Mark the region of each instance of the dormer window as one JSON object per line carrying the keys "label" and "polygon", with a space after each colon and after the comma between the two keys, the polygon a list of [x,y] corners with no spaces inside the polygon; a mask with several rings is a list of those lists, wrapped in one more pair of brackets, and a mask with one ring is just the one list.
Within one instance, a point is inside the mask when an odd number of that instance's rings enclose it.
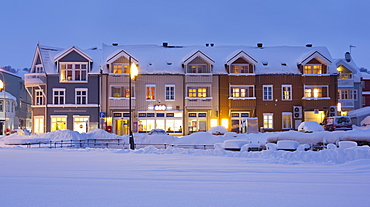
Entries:
{"label": "dormer window", "polygon": [[35,66],[35,71],[33,72],[38,73],[43,73],[44,72],[42,64],[39,64]]}
{"label": "dormer window", "polygon": [[309,65],[305,65],[304,68],[304,73],[307,74],[323,74],[322,65],[320,64],[307,64]]}
{"label": "dormer window", "polygon": [[248,64],[232,64],[231,67],[230,73],[251,73],[255,72],[253,71],[253,67],[249,67],[251,66]]}
{"label": "dormer window", "polygon": [[61,82],[76,81],[86,81],[87,79],[87,69],[88,64],[86,63],[66,63],[62,62],[64,63],[60,63],[60,80]]}
{"label": "dormer window", "polygon": [[112,71],[112,73],[129,73],[128,68],[128,64],[113,64]]}
{"label": "dormer window", "polygon": [[188,67],[187,73],[210,73],[210,72],[206,64],[189,64]]}

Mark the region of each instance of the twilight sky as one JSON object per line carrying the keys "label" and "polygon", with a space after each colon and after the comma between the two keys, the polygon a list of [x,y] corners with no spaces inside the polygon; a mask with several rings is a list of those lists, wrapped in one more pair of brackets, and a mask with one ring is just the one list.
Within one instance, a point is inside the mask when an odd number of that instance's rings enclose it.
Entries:
{"label": "twilight sky", "polygon": [[48,0],[12,0],[0,2],[1,15],[0,20],[1,29],[0,38],[0,67],[8,65],[20,69],[31,66],[36,44],[66,48],[73,45],[83,49],[95,46],[101,48],[102,43],[109,44],[116,41],[120,44],[155,44],[160,45],[165,40],[171,45],[202,45],[206,43],[215,43],[215,45],[240,45],[255,46],[257,42],[262,42],[266,46],[302,46],[308,43],[318,46],[326,46],[334,58],[342,58],[349,49],[350,44],[356,46],[352,51],[352,56],[359,67],[365,67],[370,69],[370,24],[369,20],[370,8],[370,1],[362,0],[230,0],[181,0],[130,0],[66,0],[62,1]]}

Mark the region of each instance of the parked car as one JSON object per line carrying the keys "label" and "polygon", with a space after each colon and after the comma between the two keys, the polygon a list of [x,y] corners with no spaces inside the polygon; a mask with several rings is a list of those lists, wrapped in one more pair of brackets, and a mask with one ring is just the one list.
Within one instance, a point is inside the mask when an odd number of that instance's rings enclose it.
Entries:
{"label": "parked car", "polygon": [[334,116],[332,117],[328,117],[324,120],[323,125],[325,130],[329,131],[342,130],[352,130],[352,123],[351,119],[347,116]]}
{"label": "parked car", "polygon": [[302,122],[298,127],[298,131],[307,133],[311,133],[317,131],[324,131],[324,128],[318,123],[314,121],[304,121],[306,122]]}
{"label": "parked car", "polygon": [[147,134],[150,135],[168,135],[168,134],[165,130],[161,129],[153,129]]}

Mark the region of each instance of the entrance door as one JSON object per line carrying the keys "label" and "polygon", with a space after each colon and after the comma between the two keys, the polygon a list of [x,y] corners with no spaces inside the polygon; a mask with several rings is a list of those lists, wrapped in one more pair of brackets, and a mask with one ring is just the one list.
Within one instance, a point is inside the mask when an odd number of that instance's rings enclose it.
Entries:
{"label": "entrance door", "polygon": [[121,135],[128,134],[128,120],[125,120],[120,119],[116,120],[115,126],[116,126],[115,132],[117,135]]}

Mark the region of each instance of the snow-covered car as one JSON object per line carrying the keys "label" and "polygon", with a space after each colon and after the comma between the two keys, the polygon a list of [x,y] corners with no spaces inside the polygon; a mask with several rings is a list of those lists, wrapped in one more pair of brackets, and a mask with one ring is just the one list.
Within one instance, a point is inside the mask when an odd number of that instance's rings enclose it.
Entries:
{"label": "snow-covered car", "polygon": [[298,127],[298,131],[308,133],[310,133],[318,131],[324,131],[324,128],[318,123],[314,121],[304,121],[306,122],[302,122]]}
{"label": "snow-covered car", "polygon": [[168,135],[168,134],[165,130],[161,129],[153,129],[147,134],[150,135]]}
{"label": "snow-covered car", "polygon": [[277,150],[296,151],[300,144],[299,143],[299,142],[291,140],[281,140],[277,142]]}

